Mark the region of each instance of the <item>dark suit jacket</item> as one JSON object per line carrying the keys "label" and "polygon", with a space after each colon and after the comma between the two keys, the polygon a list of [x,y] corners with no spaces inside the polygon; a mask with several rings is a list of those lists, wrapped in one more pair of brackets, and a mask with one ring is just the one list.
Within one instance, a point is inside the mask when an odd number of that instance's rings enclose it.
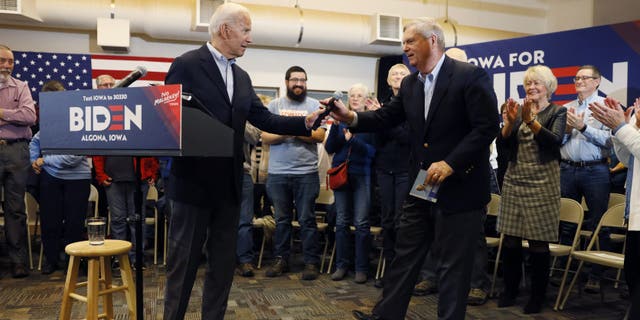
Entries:
{"label": "dark suit jacket", "polygon": [[[255,93],[249,75],[237,65],[233,64],[234,86],[234,95],[231,104],[222,76],[208,47],[204,45],[198,49],[190,51],[175,59],[167,73],[165,84],[182,84],[182,90],[193,94],[209,109],[216,118],[226,125],[234,129],[233,158],[193,157],[176,157],[172,165],[168,191],[170,198],[193,205],[206,206],[218,194],[231,195],[231,202],[240,203],[243,155],[242,148],[246,120],[262,130],[278,134],[309,136],[311,132],[305,128],[304,117],[284,117],[270,113],[264,106]],[[211,137],[211,143],[215,143],[217,137]]]}
{"label": "dark suit jacket", "polygon": [[[358,113],[357,130],[367,131],[390,127],[402,123],[406,118],[410,131],[410,182],[414,181],[420,168],[426,169],[434,162],[443,160],[453,168],[454,173],[445,180],[438,191],[438,205],[444,212],[468,211],[483,208],[490,201],[489,172],[489,145],[497,135],[499,120],[496,97],[492,85],[492,81],[484,70],[473,65],[445,57],[437,78],[427,120],[424,120],[424,85],[418,78],[418,72],[404,78],[398,95],[382,108],[373,112]],[[408,200],[413,201],[413,197],[409,196]]]}

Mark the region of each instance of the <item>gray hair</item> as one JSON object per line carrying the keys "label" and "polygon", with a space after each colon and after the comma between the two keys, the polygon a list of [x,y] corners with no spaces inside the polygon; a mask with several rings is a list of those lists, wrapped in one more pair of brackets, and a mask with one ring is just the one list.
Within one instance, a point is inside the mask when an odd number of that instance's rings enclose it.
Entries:
{"label": "gray hair", "polygon": [[209,34],[212,36],[219,34],[220,28],[223,24],[227,24],[236,23],[239,17],[245,15],[250,16],[249,10],[245,7],[239,4],[229,2],[219,5],[211,17],[209,27]]}
{"label": "gray hair", "polygon": [[112,76],[107,74],[102,74],[104,75],[98,75],[100,76],[96,77],[96,85],[98,86],[102,84],[106,79],[109,79],[115,82],[115,80]]}
{"label": "gray hair", "polygon": [[357,90],[358,90],[362,91],[364,96],[366,97],[369,95],[369,91],[368,87],[361,83],[357,83],[353,85],[352,85],[349,90],[349,95],[352,91]]}
{"label": "gray hair", "polygon": [[12,51],[8,46],[1,44],[0,45],[0,49],[5,50]]}
{"label": "gray hair", "polygon": [[444,32],[442,28],[436,21],[434,18],[418,18],[412,21],[411,21],[404,26],[403,31],[413,28],[425,38],[428,38],[432,35],[436,35],[437,39],[437,43],[440,49],[444,50],[445,44]]}
{"label": "gray hair", "polygon": [[[352,85],[349,90],[348,93],[348,97],[350,96],[353,91],[360,91],[362,92],[365,99],[369,97],[370,92],[367,86],[361,83],[357,83],[353,85]],[[352,109],[350,103],[348,107],[350,110]],[[363,107],[366,111],[366,106],[363,105]],[[349,98],[347,98],[347,101],[349,101]]]}
{"label": "gray hair", "polygon": [[528,68],[525,72],[523,80],[523,84],[530,80],[538,80],[543,82],[547,90],[547,99],[550,99],[552,94],[556,91],[558,83],[556,78],[550,68],[544,65],[536,65]]}

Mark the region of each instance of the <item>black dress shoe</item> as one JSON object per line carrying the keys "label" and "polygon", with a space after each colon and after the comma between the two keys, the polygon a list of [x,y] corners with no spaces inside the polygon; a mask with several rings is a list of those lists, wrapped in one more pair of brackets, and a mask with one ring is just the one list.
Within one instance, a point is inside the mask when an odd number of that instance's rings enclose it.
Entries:
{"label": "black dress shoe", "polygon": [[352,313],[354,319],[361,320],[373,320],[376,319],[371,316],[361,311],[355,310],[353,310]]}
{"label": "black dress shoe", "polygon": [[23,264],[16,264],[13,266],[12,273],[12,277],[15,278],[23,278],[28,276],[30,274],[29,273],[25,265]]}

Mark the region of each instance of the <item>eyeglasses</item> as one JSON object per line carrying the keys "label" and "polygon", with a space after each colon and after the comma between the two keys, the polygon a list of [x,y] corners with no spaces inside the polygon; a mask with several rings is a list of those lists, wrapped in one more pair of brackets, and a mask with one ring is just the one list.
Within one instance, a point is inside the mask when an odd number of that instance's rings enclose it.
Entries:
{"label": "eyeglasses", "polygon": [[307,81],[307,79],[299,78],[291,78],[287,80],[287,81],[295,83],[301,82],[299,83],[306,83]]}
{"label": "eyeglasses", "polygon": [[13,65],[14,64],[14,60],[13,59],[1,58],[0,59],[0,64],[4,64],[8,62],[9,65]]}
{"label": "eyeglasses", "polygon": [[574,83],[579,81],[580,80],[585,81],[589,79],[597,79],[597,77],[591,76],[577,76],[573,78],[573,81]]}

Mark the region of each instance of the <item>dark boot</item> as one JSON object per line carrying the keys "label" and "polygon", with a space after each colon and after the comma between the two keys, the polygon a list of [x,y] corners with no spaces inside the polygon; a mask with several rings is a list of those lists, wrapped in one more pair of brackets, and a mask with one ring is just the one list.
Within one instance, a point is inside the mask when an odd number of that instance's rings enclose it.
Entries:
{"label": "dark boot", "polygon": [[518,294],[519,286],[522,274],[521,267],[522,269],[522,248],[510,248],[504,247],[502,250],[503,276],[504,280],[504,290],[500,295],[498,303],[499,308],[511,306],[515,304],[515,301]]}
{"label": "dark boot", "polygon": [[529,300],[523,310],[524,314],[540,313],[545,300],[546,290],[549,278],[550,256],[549,252],[530,252],[532,270],[531,271],[531,295]]}

